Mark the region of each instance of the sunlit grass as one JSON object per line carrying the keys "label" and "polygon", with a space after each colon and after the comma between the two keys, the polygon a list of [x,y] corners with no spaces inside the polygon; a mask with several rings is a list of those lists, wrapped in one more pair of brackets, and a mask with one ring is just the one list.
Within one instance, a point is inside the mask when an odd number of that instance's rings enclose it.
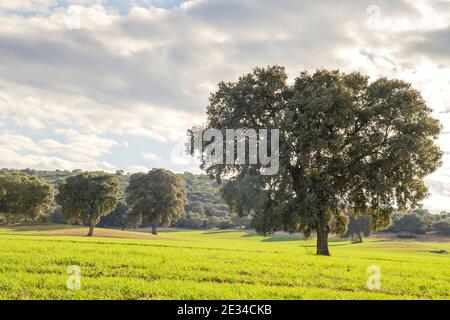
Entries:
{"label": "sunlit grass", "polygon": [[[96,234],[103,236],[90,238],[74,236],[74,230],[86,231],[82,228],[55,226],[34,226],[19,228],[0,228],[0,298],[5,299],[431,299],[450,299],[450,254],[434,254],[429,251],[445,249],[450,252],[450,242],[428,242],[371,240],[363,244],[352,244],[348,241],[331,241],[332,257],[318,257],[314,255],[314,241],[297,239],[289,236],[264,238],[250,233],[231,231],[185,231],[163,232],[157,237],[135,232],[123,232],[118,230],[96,229]],[[81,269],[81,290],[68,290],[66,284],[68,278],[67,269],[68,265],[78,265]],[[367,289],[367,268],[375,264],[381,268],[381,288],[374,290]]]}

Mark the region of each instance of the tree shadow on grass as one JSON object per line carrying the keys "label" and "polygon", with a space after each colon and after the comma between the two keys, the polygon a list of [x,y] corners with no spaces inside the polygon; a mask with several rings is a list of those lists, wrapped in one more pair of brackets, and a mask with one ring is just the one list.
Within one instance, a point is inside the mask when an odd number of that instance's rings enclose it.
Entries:
{"label": "tree shadow on grass", "polygon": [[[226,234],[230,233],[243,232],[239,230],[215,230],[213,231],[207,231],[202,234]],[[247,235],[242,236],[244,237]]]}
{"label": "tree shadow on grass", "polygon": [[266,236],[262,236],[256,233],[253,233],[249,232],[242,236],[243,237],[247,237],[251,238],[252,237],[262,237],[264,238],[260,241],[263,242],[285,242],[294,241],[305,240],[305,238],[298,235],[288,236],[272,235]]}
{"label": "tree shadow on grass", "polygon": [[266,237],[260,242],[285,242],[300,241],[305,240],[301,238],[285,237]]}
{"label": "tree shadow on grass", "polygon": [[[158,228],[157,231],[159,233],[178,233],[182,232],[197,231],[192,229],[187,229],[169,228]],[[140,228],[134,229],[132,228],[126,229],[126,231],[150,233],[151,232],[151,228],[147,227],[145,228]]]}

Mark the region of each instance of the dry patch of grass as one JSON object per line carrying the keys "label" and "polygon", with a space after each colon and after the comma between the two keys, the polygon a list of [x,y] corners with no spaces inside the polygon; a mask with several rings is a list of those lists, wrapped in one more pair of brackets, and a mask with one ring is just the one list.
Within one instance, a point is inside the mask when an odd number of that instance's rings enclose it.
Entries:
{"label": "dry patch of grass", "polygon": [[[29,225],[15,225],[3,227],[1,233],[6,234],[13,234],[17,233],[29,235],[42,236],[66,236],[85,237],[88,232],[88,227],[52,224],[33,224]],[[166,237],[156,236],[148,233],[129,231],[125,231],[113,229],[99,228],[95,228],[94,233],[94,237],[107,238],[139,239],[150,240],[158,240],[169,239]]]}

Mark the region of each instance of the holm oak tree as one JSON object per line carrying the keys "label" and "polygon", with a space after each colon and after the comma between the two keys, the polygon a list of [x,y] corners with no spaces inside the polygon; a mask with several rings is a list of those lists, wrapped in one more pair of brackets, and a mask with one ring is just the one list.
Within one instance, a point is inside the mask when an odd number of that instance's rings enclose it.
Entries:
{"label": "holm oak tree", "polygon": [[[279,172],[274,175],[262,175],[263,164],[210,164],[202,157],[202,166],[210,176],[219,180],[228,179],[223,191],[224,197],[233,210],[242,215],[253,215],[253,224],[258,232],[265,234],[280,230],[317,234],[317,255],[329,255],[328,238],[330,233],[345,234],[349,213],[357,217],[366,214],[370,216],[373,229],[388,226],[393,209],[403,209],[414,206],[428,194],[423,178],[440,166],[442,154],[435,141],[441,130],[440,122],[431,116],[431,110],[426,104],[419,91],[415,90],[410,84],[400,80],[381,78],[370,81],[368,77],[359,73],[342,73],[338,71],[319,70],[314,73],[302,72],[291,84],[283,67],[273,66],[266,68],[257,68],[251,73],[241,77],[235,82],[219,83],[217,91],[211,95],[207,111],[207,121],[200,129],[218,129],[225,133],[227,129],[279,129]],[[188,132],[192,142],[197,127]]]}
{"label": "holm oak tree", "polygon": [[0,175],[0,214],[5,218],[7,222],[17,222],[23,220],[33,220],[46,214],[53,200],[53,189],[51,185],[43,179],[38,177],[32,176],[19,172],[7,172]]}
{"label": "holm oak tree", "polygon": [[132,175],[128,186],[126,189],[126,201],[129,208],[129,214],[132,218],[138,216],[145,222],[152,226],[152,234],[157,234],[157,226],[161,224],[169,224],[183,215],[184,211],[184,206],[186,202],[186,193],[183,182],[179,176],[168,170],[162,169],[154,169],[146,174],[142,173],[137,173]]}
{"label": "holm oak tree", "polygon": [[93,236],[94,228],[97,224],[102,216],[104,216],[113,210],[117,206],[119,195],[119,184],[117,178],[113,175],[100,172],[87,172],[69,177],[59,185],[59,192],[56,197],[57,203],[62,207],[62,211],[68,220],[75,221],[81,221],[89,224],[89,231],[87,236]]}

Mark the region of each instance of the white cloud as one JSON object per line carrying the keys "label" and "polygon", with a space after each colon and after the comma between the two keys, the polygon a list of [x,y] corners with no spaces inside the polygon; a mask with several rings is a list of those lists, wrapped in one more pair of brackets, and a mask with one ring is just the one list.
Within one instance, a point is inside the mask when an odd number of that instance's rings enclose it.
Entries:
{"label": "white cloud", "polygon": [[0,3],[0,10],[4,10],[27,11],[46,11],[50,5],[54,4],[58,1],[52,0],[2,0]]}
{"label": "white cloud", "polygon": [[15,123],[20,126],[23,127],[38,130],[45,128],[45,126],[41,121],[30,116],[29,116],[23,115],[25,116],[14,116],[12,117]]}
{"label": "white cloud", "polygon": [[149,152],[144,152],[142,155],[145,160],[147,160],[155,162],[159,162],[163,159],[161,157],[153,153]]}
{"label": "white cloud", "polygon": [[126,171],[130,173],[140,173],[138,172],[146,173],[151,170],[148,167],[140,165],[132,165],[134,166],[129,166]]}
{"label": "white cloud", "polygon": [[13,151],[24,151],[36,153],[45,153],[45,149],[38,146],[31,138],[24,136],[16,134],[8,133],[9,132],[0,135],[0,140],[1,146],[5,147]]}
{"label": "white cloud", "polygon": [[111,140],[98,137],[91,135],[84,135],[72,130],[58,130],[69,142],[65,143],[51,139],[44,139],[35,141],[28,137],[17,134],[7,133],[0,134],[1,166],[4,167],[46,169],[55,169],[70,170],[74,169],[114,171],[117,168],[113,165],[100,159],[105,153],[109,153],[111,148],[115,146],[116,142]]}
{"label": "white cloud", "polygon": [[[450,32],[450,2],[414,0],[384,2],[368,0],[355,1],[225,0],[194,0],[166,9],[151,7],[164,4],[161,0],[130,1],[134,5],[126,15],[106,1],[70,0],[71,7],[63,7],[50,0],[3,0],[0,4],[0,109],[0,146],[5,155],[0,158],[0,166],[68,167],[77,166],[114,169],[104,158],[114,158],[113,148],[129,146],[126,154],[136,153],[125,166],[140,162],[143,150],[134,151],[136,140],[147,139],[156,155],[161,153],[152,146],[163,143],[178,143],[184,140],[186,129],[204,119],[209,94],[220,80],[232,81],[255,66],[278,64],[285,65],[291,79],[304,69],[313,70],[320,67],[341,69],[345,71],[359,70],[373,77],[385,76],[405,79],[418,88],[443,123],[446,132],[450,133],[450,47],[447,42]],[[450,169],[445,166],[427,180],[434,198],[450,198],[437,183],[450,174]],[[171,153],[169,166],[174,169],[193,168],[196,164],[185,157],[177,146]],[[445,152],[450,153],[446,134],[439,142]],[[39,138],[15,133],[20,132],[40,132]],[[132,170],[147,171],[146,167],[131,165]]]}
{"label": "white cloud", "polygon": [[37,153],[28,153],[22,154],[17,152],[13,149],[6,148],[0,144],[0,153],[2,156],[1,167],[6,168],[11,168],[20,169],[29,168],[45,170],[54,170],[58,169],[63,170],[70,170],[79,169],[95,171],[115,171],[117,167],[105,161],[95,162],[96,161],[82,162],[74,162],[60,157]]}
{"label": "white cloud", "polygon": [[116,141],[109,139],[103,138],[90,134],[83,134],[71,129],[57,129],[56,132],[63,135],[69,141],[66,145],[53,140],[41,140],[39,144],[45,145],[46,150],[63,154],[70,158],[81,160],[85,160],[95,158],[101,158],[105,153],[110,153],[112,148],[118,144]]}

